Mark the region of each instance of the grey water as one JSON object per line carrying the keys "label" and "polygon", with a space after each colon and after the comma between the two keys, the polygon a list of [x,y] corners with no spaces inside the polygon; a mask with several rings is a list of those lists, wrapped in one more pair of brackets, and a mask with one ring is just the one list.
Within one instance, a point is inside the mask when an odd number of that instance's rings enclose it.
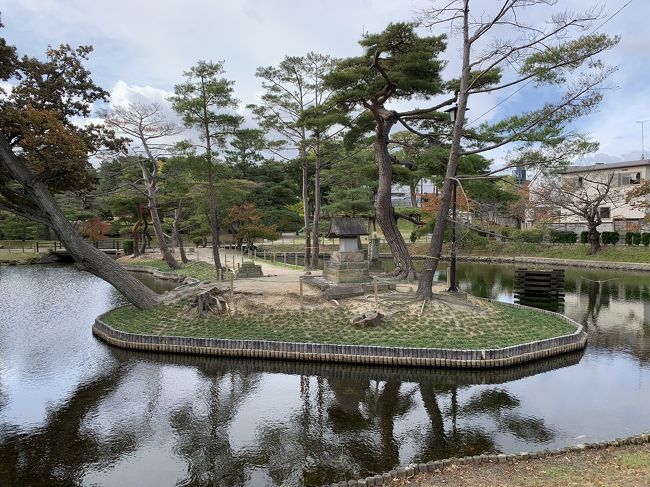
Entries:
{"label": "grey water", "polygon": [[[259,361],[138,353],[111,348],[91,335],[92,320],[99,314],[125,301],[108,283],[68,266],[0,267],[0,486],[100,485],[264,486],[268,485],[311,486],[380,473],[408,463],[483,453],[533,451],[630,435],[650,431],[650,274],[567,269],[564,313],[584,324],[590,336],[587,351],[507,369],[480,371],[342,366],[329,364]],[[471,264],[459,266],[461,287],[473,294],[512,302],[514,267]]]}

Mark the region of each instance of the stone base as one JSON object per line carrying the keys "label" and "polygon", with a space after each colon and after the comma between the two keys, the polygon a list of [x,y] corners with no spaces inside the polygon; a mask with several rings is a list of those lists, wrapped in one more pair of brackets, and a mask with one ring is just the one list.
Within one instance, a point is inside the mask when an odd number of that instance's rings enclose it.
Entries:
{"label": "stone base", "polygon": [[[335,284],[330,281],[325,280],[322,276],[305,276],[303,279],[304,282],[317,288],[324,292],[328,299],[342,299],[346,298],[366,295],[374,292],[374,286],[373,282],[353,284]],[[378,282],[378,292],[384,292],[396,289],[396,283]]]}
{"label": "stone base", "polygon": [[257,265],[252,262],[248,261],[243,263],[236,273],[236,279],[249,278],[256,278],[263,277],[262,269],[260,265]]}
{"label": "stone base", "polygon": [[327,263],[323,272],[323,277],[327,280],[337,284],[344,283],[365,283],[370,281],[369,270],[369,265],[367,261],[356,262],[352,261],[331,261]]}

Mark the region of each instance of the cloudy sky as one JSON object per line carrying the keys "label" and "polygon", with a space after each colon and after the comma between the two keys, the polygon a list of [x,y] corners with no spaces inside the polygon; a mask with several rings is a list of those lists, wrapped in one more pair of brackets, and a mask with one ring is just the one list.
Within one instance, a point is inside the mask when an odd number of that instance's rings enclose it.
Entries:
{"label": "cloudy sky", "polygon": [[[380,32],[390,21],[411,20],[417,11],[430,5],[429,0],[181,0],[119,0],[103,1],[81,0],[4,0],[0,9],[5,28],[2,35],[22,53],[40,56],[47,46],[63,43],[93,45],[95,49],[89,64],[96,81],[111,93],[111,103],[120,104],[139,99],[164,100],[182,79],[182,72],[199,60],[224,60],[228,78],[235,80],[236,95],[244,105],[256,101],[261,85],[254,75],[257,66],[277,65],[286,55],[302,55],[311,51],[342,57],[360,54],[360,49],[357,43],[363,32]],[[630,160],[641,155],[641,125],[635,121],[650,119],[650,88],[647,81],[650,64],[650,36],[647,25],[650,14],[650,1],[633,0],[608,21],[599,31],[623,36],[620,44],[603,58],[607,63],[620,66],[611,81],[599,111],[582,120],[578,128],[588,131],[600,145],[599,161]],[[525,108],[540,100],[534,89],[524,89],[485,116],[485,121],[494,121],[516,108]],[[509,92],[472,99],[470,116],[482,114],[499,103]],[[590,0],[560,0],[557,8],[579,10],[595,4]],[[630,0],[605,0],[598,3],[604,7],[606,20]],[[448,77],[455,76],[458,52],[452,43],[443,57],[448,60]],[[646,157],[650,152],[650,121],[646,127]],[[475,0],[474,5],[482,7],[497,0]],[[502,154],[494,153],[496,163]]]}

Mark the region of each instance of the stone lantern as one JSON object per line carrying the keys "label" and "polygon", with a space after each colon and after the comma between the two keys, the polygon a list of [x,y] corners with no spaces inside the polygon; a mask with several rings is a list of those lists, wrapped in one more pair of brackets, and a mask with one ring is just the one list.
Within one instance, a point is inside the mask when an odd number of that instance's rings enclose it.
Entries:
{"label": "stone lantern", "polygon": [[327,237],[340,239],[339,250],[332,253],[329,261],[326,265],[322,276],[328,281],[336,283],[365,283],[370,281],[368,261],[364,259],[363,251],[359,246],[360,236],[369,234],[363,218],[338,217],[332,219]]}

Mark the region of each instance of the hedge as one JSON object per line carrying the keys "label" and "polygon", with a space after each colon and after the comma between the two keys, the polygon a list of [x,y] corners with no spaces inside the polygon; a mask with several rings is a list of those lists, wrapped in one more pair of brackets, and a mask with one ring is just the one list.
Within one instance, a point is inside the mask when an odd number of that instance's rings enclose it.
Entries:
{"label": "hedge", "polygon": [[620,238],[620,234],[617,232],[613,232],[605,231],[601,233],[601,239],[603,244],[605,245],[610,244],[614,245],[618,242]]}
{"label": "hedge", "polygon": [[582,231],[580,235],[580,239],[581,243],[585,244],[588,243],[589,232],[587,231]]}
{"label": "hedge", "polygon": [[550,236],[550,243],[561,243],[572,244],[576,243],[578,237],[576,233],[572,231],[551,231]]}
{"label": "hedge", "polygon": [[647,247],[650,243],[650,233],[642,233],[641,238],[642,244]]}

